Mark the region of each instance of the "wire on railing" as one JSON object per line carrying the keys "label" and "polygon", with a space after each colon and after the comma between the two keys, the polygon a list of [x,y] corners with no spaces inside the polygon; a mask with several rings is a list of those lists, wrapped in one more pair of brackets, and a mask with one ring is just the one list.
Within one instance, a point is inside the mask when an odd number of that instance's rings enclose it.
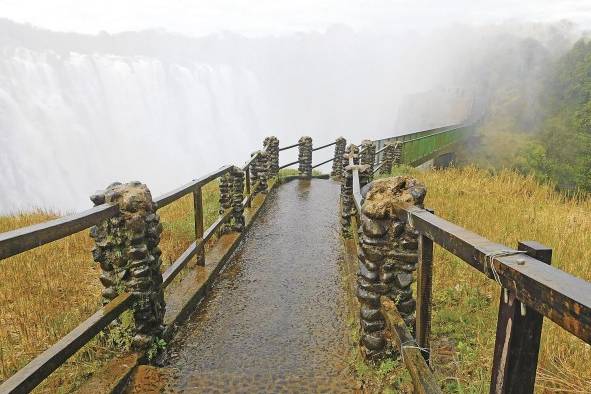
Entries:
{"label": "wire on railing", "polygon": [[383,160],[382,162],[377,165],[374,169],[372,173],[372,175],[379,171],[384,164]]}
{"label": "wire on railing", "polygon": [[336,140],[335,142],[333,142],[317,147],[312,150],[313,151],[315,151],[323,149],[331,146],[336,144]]}
{"label": "wire on railing", "polygon": [[283,169],[292,165],[300,163],[299,162],[299,160],[292,162],[279,167],[279,170]]}
{"label": "wire on railing", "polygon": [[299,143],[295,143],[295,144],[280,148],[279,147],[279,151],[283,151],[286,150],[299,146]]}
{"label": "wire on railing", "polygon": [[331,158],[325,161],[320,163],[313,166],[312,169],[316,168],[324,164],[326,164],[330,162],[334,161],[334,157],[332,158]]}
{"label": "wire on railing", "polygon": [[376,156],[383,152],[384,150],[388,148],[388,145],[386,145],[377,151],[375,153]]}

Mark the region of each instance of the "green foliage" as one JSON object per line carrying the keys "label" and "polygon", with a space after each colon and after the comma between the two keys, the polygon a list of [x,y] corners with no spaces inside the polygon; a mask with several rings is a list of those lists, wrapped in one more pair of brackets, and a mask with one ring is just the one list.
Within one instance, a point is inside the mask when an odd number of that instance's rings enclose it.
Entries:
{"label": "green foliage", "polygon": [[147,356],[150,361],[152,361],[160,352],[166,348],[167,344],[167,342],[163,339],[159,338],[155,338],[155,339],[150,347],[147,352]]}
{"label": "green foliage", "polygon": [[[572,49],[555,61],[546,59],[532,76],[523,75],[523,80],[513,79],[502,82],[492,92],[487,116],[479,128],[479,135],[459,155],[459,163],[470,162],[489,169],[512,168],[527,174],[532,173],[541,181],[554,183],[558,188],[566,192],[591,191],[591,43],[581,40],[574,45]],[[539,50],[534,47],[529,50],[535,52]]]}
{"label": "green foliage", "polygon": [[108,329],[101,331],[98,335],[98,339],[107,346],[117,351],[128,351],[131,347],[133,337],[134,327],[135,327],[133,314],[132,310],[126,310],[121,314],[117,320],[117,324],[110,325]]}
{"label": "green foliage", "polygon": [[382,379],[387,377],[387,376],[393,372],[398,365],[398,361],[393,359],[388,358],[382,361],[377,371],[378,377],[379,375]]}

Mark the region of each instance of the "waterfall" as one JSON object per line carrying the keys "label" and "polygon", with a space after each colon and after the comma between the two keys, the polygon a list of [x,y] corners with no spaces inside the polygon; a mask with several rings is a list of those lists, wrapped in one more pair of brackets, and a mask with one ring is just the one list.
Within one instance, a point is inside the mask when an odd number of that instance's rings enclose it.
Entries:
{"label": "waterfall", "polygon": [[3,187],[0,196],[0,213],[39,208],[61,211],[89,208],[88,194],[114,181],[140,180],[146,182],[156,194],[172,189],[226,163],[238,164],[247,159],[249,152],[257,147],[268,129],[264,122],[266,99],[254,74],[242,68],[225,65],[213,66],[197,63],[178,64],[141,56],[127,57],[103,54],[58,53],[51,51],[35,51],[23,48],[4,48],[0,55],[0,179]]}

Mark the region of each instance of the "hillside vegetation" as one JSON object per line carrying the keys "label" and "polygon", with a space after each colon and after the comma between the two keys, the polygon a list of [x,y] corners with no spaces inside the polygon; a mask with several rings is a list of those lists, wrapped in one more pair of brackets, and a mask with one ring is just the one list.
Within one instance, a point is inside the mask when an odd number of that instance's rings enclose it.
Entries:
{"label": "hillside vegetation", "polygon": [[[542,181],[550,181],[563,191],[574,192],[580,191],[591,192],[591,42],[582,38],[569,51],[556,58],[549,55],[547,50],[533,41],[525,41],[514,57],[517,63],[516,70],[506,67],[499,67],[503,72],[502,77],[493,80],[487,112],[481,123],[478,136],[459,157],[461,163],[475,163],[484,168],[511,168],[525,174],[533,174]],[[517,75],[516,79],[505,75]]]}

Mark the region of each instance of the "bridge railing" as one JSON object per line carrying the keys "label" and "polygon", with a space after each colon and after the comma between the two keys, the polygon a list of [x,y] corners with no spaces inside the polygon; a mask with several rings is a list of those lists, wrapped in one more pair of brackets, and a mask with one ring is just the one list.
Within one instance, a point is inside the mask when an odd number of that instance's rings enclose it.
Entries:
{"label": "bridge railing", "polygon": [[[491,380],[491,393],[520,392],[533,392],[542,327],[543,317],[550,319],[562,328],[591,345],[591,284],[550,265],[552,250],[533,241],[520,242],[516,250],[488,240],[472,232],[447,221],[424,209],[411,205],[397,204],[395,212],[397,219],[418,232],[418,260],[416,314],[416,330],[413,343],[409,343],[408,332],[400,322],[401,318],[396,309],[387,311],[382,302],[382,309],[394,332],[404,361],[412,375],[415,386],[420,386],[419,392],[440,392],[428,366],[430,350],[432,295],[433,245],[437,244],[499,284],[502,288],[498,316]],[[349,160],[352,176],[352,196],[357,216],[362,212],[364,202],[361,190],[360,175],[361,168],[354,163],[354,155],[350,154]],[[415,354],[423,349],[423,359],[419,360]]]}
{"label": "bridge railing", "polygon": [[[240,172],[245,177],[241,207],[250,207],[254,194],[267,189],[267,177],[276,176],[279,169],[300,163],[300,176],[306,177],[311,176],[311,169],[334,160],[341,151],[335,151],[335,157],[312,167],[312,152],[327,148],[336,144],[339,140],[312,149],[312,139],[304,136],[298,143],[282,148],[278,147],[279,140],[273,137],[265,140],[262,151],[258,151],[252,154],[250,159],[240,168],[230,165],[225,166],[153,199],[153,203],[156,211],[190,194],[193,196],[193,211],[195,227],[195,241],[163,272],[159,291],[166,289],[196,255],[198,265],[205,266],[204,247],[235,214],[235,207],[231,206],[220,211],[220,216],[204,231],[203,187],[214,181],[220,182],[224,176],[235,176]],[[138,298],[134,291],[121,291],[120,293],[62,338],[10,377],[0,385],[0,393],[14,393],[29,392],[38,385],[126,310],[135,305]],[[120,205],[104,203],[82,212],[0,234],[0,261],[101,224],[120,215]],[[278,166],[279,152],[299,146],[300,151],[298,160],[282,167]]]}

